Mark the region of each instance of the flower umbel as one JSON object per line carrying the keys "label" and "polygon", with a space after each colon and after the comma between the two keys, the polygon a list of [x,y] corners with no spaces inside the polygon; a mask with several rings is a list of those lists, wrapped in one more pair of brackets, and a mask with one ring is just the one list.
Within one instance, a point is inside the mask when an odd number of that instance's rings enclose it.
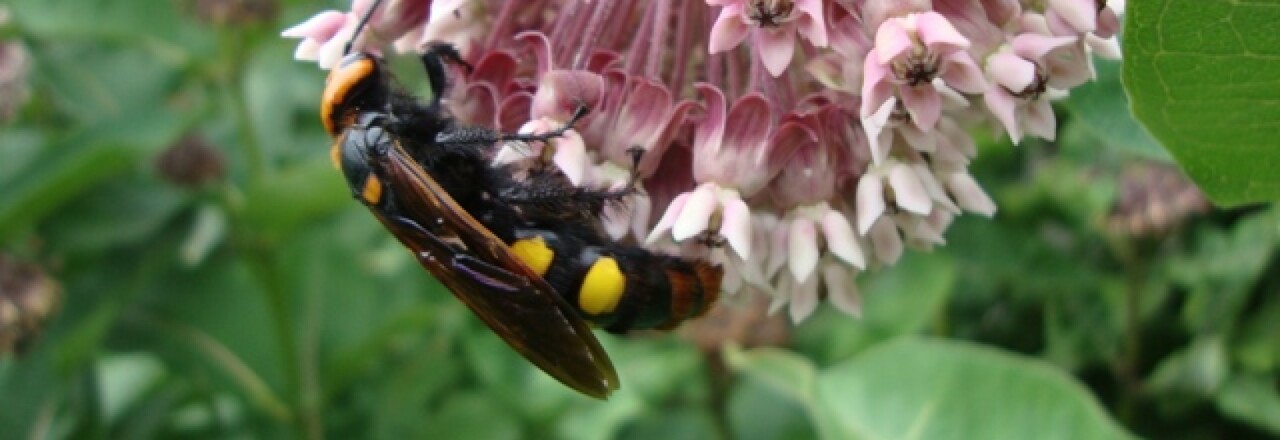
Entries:
{"label": "flower umbel", "polygon": [[[551,0],[537,3],[490,0],[386,1],[354,44],[356,50],[415,52],[441,40],[457,46],[474,70],[464,75],[457,71],[443,102],[461,122],[507,131],[542,131],[563,125],[580,105],[591,112],[563,137],[535,145],[506,145],[492,158],[499,163],[526,163],[561,174],[569,185],[619,190],[635,182],[635,193],[603,209],[600,226],[611,238],[719,263],[725,268],[724,292],[766,294],[773,310],[787,309],[794,322],[807,318],[824,298],[849,315],[863,313],[855,278],[859,273],[895,264],[907,248],[928,249],[945,244],[945,232],[955,218],[968,212],[990,217],[998,209],[968,169],[978,152],[968,131],[980,126],[1000,126],[1015,144],[1027,135],[1048,139],[1056,136],[1052,100],[1093,77],[1090,55],[1119,56],[1115,36],[1124,4],[1117,0],[703,0]],[[354,0],[350,11],[325,11],[282,33],[301,40],[294,57],[334,65],[372,0]]]}

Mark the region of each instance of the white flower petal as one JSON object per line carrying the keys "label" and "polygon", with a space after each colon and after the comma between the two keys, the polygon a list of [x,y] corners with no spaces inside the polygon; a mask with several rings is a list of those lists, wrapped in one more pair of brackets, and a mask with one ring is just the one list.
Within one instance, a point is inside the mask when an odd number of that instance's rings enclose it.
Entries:
{"label": "white flower petal", "polygon": [[932,170],[924,162],[912,164],[911,166],[922,184],[929,194],[932,200],[941,205],[946,210],[955,213],[959,213],[960,209],[949,197],[942,186],[935,177]]}
{"label": "white flower petal", "polygon": [[843,214],[837,211],[829,211],[824,216],[822,220],[823,229],[828,249],[837,257],[849,264],[862,269],[866,269],[866,259],[849,222]]}
{"label": "white flower petal", "polygon": [[665,211],[663,216],[645,240],[646,245],[652,246],[670,230],[680,215],[684,206],[692,193],[682,193],[672,200]]}
{"label": "white flower petal", "polygon": [[817,278],[815,275],[800,283],[792,288],[789,313],[793,323],[800,323],[809,317],[816,310],[818,303],[818,294],[817,290],[818,286]]}
{"label": "white flower petal", "polygon": [[988,217],[992,217],[997,209],[994,202],[982,189],[972,176],[965,172],[948,173],[945,178],[947,187],[955,197],[959,205],[967,211],[972,212]]}
{"label": "white flower petal", "polygon": [[828,264],[823,267],[823,279],[827,292],[828,301],[839,310],[856,318],[862,318],[862,305],[860,295],[853,277],[854,271],[839,264]]}
{"label": "white flower petal", "polygon": [[721,236],[725,238],[730,248],[744,260],[749,260],[751,256],[753,231],[751,223],[751,216],[750,209],[744,201],[737,198],[723,201],[722,224],[719,232]]}
{"label": "white flower petal", "polygon": [[788,241],[788,265],[792,276],[798,280],[807,280],[812,274],[817,265],[819,256],[815,226],[812,220],[801,217],[793,220],[789,226]]}
{"label": "white flower petal", "polygon": [[894,192],[896,203],[901,209],[921,215],[928,215],[932,208],[932,201],[927,191],[917,176],[909,166],[899,165],[891,168],[888,174],[888,181]]}
{"label": "white flower petal", "polygon": [[710,184],[705,184],[698,187],[687,200],[681,213],[672,228],[672,236],[678,243],[701,233],[707,229],[710,219],[718,205],[714,190]]}
{"label": "white flower petal", "polygon": [[883,183],[879,177],[868,172],[860,178],[856,191],[856,215],[859,234],[865,236],[875,222],[886,210]]}
{"label": "white flower petal", "polygon": [[898,230],[894,221],[887,217],[882,217],[871,227],[871,232],[869,236],[874,254],[879,261],[888,265],[893,265],[901,257],[903,250],[903,244]]}

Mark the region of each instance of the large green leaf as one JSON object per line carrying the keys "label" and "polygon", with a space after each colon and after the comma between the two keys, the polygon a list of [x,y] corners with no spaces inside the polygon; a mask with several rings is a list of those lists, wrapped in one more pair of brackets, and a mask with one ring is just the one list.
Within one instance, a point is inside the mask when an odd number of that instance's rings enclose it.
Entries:
{"label": "large green leaf", "polygon": [[1085,388],[1061,371],[1043,362],[969,344],[908,337],[877,346],[850,361],[835,366],[821,373],[817,380],[817,396],[813,409],[824,437],[834,439],[982,439],[986,440],[1121,439],[1132,437],[1110,419]]}
{"label": "large green leaf", "polygon": [[1150,0],[1130,2],[1126,19],[1124,79],[1136,116],[1171,152],[1188,173],[1216,203],[1230,205],[1280,199],[1280,138],[1275,135],[1280,126],[1280,89],[1275,81],[1280,74],[1280,36],[1275,27],[1280,20],[1280,9],[1275,1],[1240,2],[1227,0]]}

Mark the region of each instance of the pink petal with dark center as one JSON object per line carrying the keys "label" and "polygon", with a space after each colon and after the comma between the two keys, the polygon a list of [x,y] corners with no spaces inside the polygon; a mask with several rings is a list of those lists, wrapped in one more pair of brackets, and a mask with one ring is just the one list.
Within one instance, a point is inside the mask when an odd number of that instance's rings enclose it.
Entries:
{"label": "pink petal with dark center", "polygon": [[742,4],[729,4],[722,9],[710,32],[708,47],[709,53],[713,54],[728,50],[736,47],[744,41],[753,27],[744,20]]}

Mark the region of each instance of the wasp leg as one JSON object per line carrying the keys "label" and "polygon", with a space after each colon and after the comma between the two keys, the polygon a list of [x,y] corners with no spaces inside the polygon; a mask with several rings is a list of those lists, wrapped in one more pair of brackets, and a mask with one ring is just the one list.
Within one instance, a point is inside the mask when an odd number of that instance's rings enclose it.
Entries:
{"label": "wasp leg", "polygon": [[435,143],[444,146],[488,146],[502,142],[545,142],[561,136],[571,128],[590,111],[584,106],[579,106],[566,124],[557,129],[541,133],[528,133],[506,134],[480,127],[459,127],[441,132],[436,136]]}
{"label": "wasp leg", "polygon": [[632,171],[626,186],[616,190],[598,190],[571,186],[560,174],[552,172],[541,172],[533,174],[526,180],[517,182],[504,175],[505,170],[495,169],[496,178],[508,181],[496,194],[503,202],[521,208],[528,214],[535,216],[557,218],[563,217],[567,214],[584,214],[588,216],[598,216],[606,204],[620,202],[626,197],[636,192],[635,185],[638,178],[638,166],[644,150],[636,146],[628,150],[633,156]]}
{"label": "wasp leg", "polygon": [[441,42],[433,42],[428,45],[427,50],[421,55],[421,61],[427,74],[432,93],[431,106],[438,106],[449,85],[445,64],[449,63],[463,66],[469,73],[473,70],[472,66],[462,59],[461,55],[452,44]]}

